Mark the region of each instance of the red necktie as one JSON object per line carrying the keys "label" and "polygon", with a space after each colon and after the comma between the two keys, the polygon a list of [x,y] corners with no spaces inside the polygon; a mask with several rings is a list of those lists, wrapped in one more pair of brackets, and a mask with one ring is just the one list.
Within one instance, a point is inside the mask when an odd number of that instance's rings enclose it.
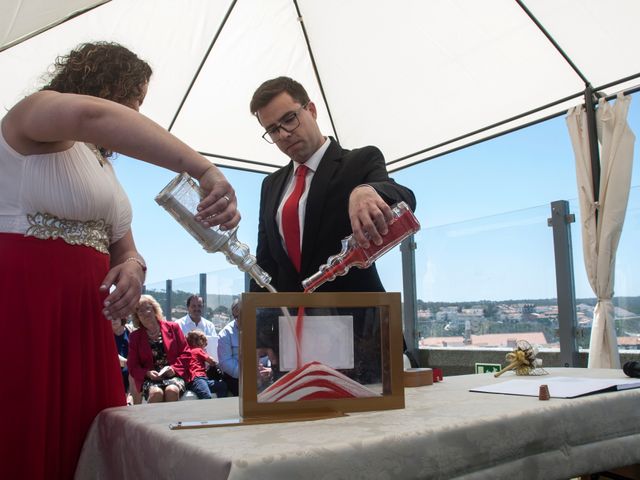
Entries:
{"label": "red necktie", "polygon": [[297,271],[300,271],[301,256],[300,245],[300,225],[298,211],[298,203],[304,191],[306,174],[309,169],[304,165],[300,165],[295,172],[295,184],[293,190],[285,202],[282,211],[282,229],[288,254]]}

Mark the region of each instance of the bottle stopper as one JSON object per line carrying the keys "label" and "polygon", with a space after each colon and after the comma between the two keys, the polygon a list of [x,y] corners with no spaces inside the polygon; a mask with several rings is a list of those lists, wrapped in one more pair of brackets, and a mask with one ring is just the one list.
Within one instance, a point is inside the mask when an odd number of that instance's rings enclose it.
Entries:
{"label": "bottle stopper", "polygon": [[548,385],[544,384],[539,386],[539,400],[548,400],[550,399],[550,395]]}

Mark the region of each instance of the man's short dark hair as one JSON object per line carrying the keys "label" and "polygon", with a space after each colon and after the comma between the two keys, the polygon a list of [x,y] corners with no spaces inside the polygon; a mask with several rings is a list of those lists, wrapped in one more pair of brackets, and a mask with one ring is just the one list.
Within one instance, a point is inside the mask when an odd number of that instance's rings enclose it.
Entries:
{"label": "man's short dark hair", "polygon": [[254,93],[250,103],[250,110],[253,115],[257,115],[257,111],[267,105],[274,98],[278,95],[284,92],[288,93],[295,101],[301,105],[307,104],[310,100],[305,88],[298,82],[289,77],[281,76],[266,81],[260,85]]}
{"label": "man's short dark hair", "polygon": [[199,295],[194,294],[190,296],[189,296],[186,303],[187,307],[189,307],[192,301],[192,300],[196,299],[196,300],[201,298],[201,296]]}

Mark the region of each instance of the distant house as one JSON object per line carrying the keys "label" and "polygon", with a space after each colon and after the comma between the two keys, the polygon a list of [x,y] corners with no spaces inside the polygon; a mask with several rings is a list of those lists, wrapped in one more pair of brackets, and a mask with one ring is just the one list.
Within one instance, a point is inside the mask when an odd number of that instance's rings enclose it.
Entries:
{"label": "distant house", "polygon": [[521,333],[505,333],[497,334],[475,335],[471,335],[471,345],[475,347],[504,347],[515,348],[517,340],[525,340],[534,346],[538,346],[547,345],[547,341],[543,332],[525,332]]}
{"label": "distant house", "polygon": [[526,340],[533,346],[549,346],[543,332],[524,332],[522,333],[504,333],[500,334],[470,335],[470,343],[466,342],[462,336],[446,337],[433,337],[421,338],[418,345],[425,348],[432,347],[491,347],[496,348],[500,347],[515,348],[517,340]]}
{"label": "distant house", "polygon": [[620,307],[614,306],[614,312],[615,318],[632,318],[637,317],[637,314]]}
{"label": "distant house", "polygon": [[624,337],[617,337],[617,344],[620,349],[631,350],[640,350],[640,336],[626,336]]}
{"label": "distant house", "polygon": [[454,336],[450,337],[435,337],[421,338],[419,341],[419,346],[427,348],[428,347],[460,347],[467,346],[464,342],[464,338],[461,336]]}

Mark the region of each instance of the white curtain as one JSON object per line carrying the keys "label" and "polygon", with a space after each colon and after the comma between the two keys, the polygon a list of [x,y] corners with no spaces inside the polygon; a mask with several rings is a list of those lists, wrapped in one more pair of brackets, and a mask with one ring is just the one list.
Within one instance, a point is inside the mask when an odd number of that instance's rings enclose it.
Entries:
{"label": "white curtain", "polygon": [[586,114],[582,106],[575,107],[568,112],[567,123],[574,150],[581,217],[584,258],[589,282],[597,298],[590,339],[589,368],[620,368],[612,298],[614,293],[615,257],[625,217],[629,194],[635,137],[626,120],[631,97],[619,95],[613,106],[601,98],[596,115],[601,167],[599,201],[595,203],[591,171]]}

